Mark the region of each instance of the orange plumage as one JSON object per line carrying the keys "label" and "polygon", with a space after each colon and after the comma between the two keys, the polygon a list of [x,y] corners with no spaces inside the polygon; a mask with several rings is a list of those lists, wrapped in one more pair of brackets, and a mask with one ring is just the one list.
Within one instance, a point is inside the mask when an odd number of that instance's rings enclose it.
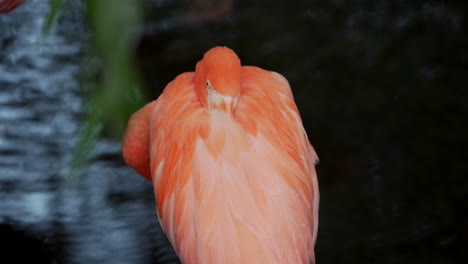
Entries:
{"label": "orange plumage", "polygon": [[195,72],[184,73],[168,84],[161,96],[134,114],[130,120],[123,141],[123,154],[126,162],[138,172],[153,182],[158,214],[162,227],[183,263],[315,263],[314,246],[317,232],[319,192],[315,169],[316,155],[308,140],[288,83],[282,75],[251,66],[241,66],[239,57],[227,47],[215,47],[207,52],[202,60],[197,63]]}

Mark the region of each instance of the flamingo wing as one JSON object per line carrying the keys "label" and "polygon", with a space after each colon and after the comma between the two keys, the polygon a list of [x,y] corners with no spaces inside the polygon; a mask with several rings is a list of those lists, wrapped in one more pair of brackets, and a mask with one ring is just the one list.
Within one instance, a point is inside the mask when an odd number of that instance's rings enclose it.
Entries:
{"label": "flamingo wing", "polygon": [[284,171],[282,175],[290,187],[301,192],[303,204],[308,204],[313,213],[310,225],[314,227],[313,234],[313,240],[315,245],[318,226],[319,193],[317,178],[315,168],[318,158],[316,153],[309,141],[306,133],[289,84],[286,78],[280,74],[276,72],[267,71],[255,66],[244,66],[242,69],[242,78],[243,82],[242,95],[236,113],[236,120],[252,135],[258,135],[259,133],[278,150],[282,149],[294,162],[300,169],[302,173],[296,174],[292,174]]}

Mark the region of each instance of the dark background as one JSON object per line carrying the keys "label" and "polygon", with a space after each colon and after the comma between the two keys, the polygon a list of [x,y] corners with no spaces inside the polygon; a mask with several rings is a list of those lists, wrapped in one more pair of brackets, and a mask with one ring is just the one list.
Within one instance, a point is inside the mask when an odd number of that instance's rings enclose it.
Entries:
{"label": "dark background", "polygon": [[[468,165],[467,161],[468,29],[467,8],[463,1],[339,1],[249,1],[245,0],[151,1],[143,2],[142,27],[137,35],[132,55],[147,95],[146,101],[156,99],[166,84],[182,72],[193,71],[195,64],[210,47],[223,44],[235,50],[244,65],[254,65],[281,73],[289,80],[309,138],[321,160],[317,168],[321,195],[319,232],[316,247],[317,263],[460,263],[468,258]],[[84,69],[91,68],[81,59],[89,54],[88,43],[98,34],[87,26],[89,19],[81,1],[68,1],[64,6],[55,31],[43,40],[33,37],[48,9],[47,2],[30,0],[10,13],[0,15],[0,251],[17,258],[36,256],[38,263],[173,263],[176,259],[157,223],[151,185],[123,164],[118,138],[106,128],[104,135],[94,145],[91,161],[80,179],[72,184],[63,177],[81,127],[88,100],[80,86]],[[109,65],[96,64],[101,76]]]}

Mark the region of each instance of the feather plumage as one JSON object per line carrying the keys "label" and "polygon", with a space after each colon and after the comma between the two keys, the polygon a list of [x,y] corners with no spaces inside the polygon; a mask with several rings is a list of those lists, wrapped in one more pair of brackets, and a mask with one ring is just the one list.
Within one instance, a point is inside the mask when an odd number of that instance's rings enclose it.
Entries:
{"label": "feather plumage", "polygon": [[[183,263],[306,263],[315,262],[314,248],[318,222],[318,186],[314,167],[317,157],[307,138],[287,80],[278,73],[266,71],[256,67],[245,66],[240,69],[240,92],[229,92],[236,97],[234,112],[218,109],[207,109],[208,102],[200,98],[197,73],[183,73],[167,86],[161,96],[133,116],[124,139],[124,155],[134,155],[143,149],[131,139],[136,130],[140,138],[142,129],[148,133],[147,148],[148,158],[141,154],[136,156],[150,160],[150,168],[160,222]],[[145,171],[138,159],[126,157],[127,163],[141,173]],[[142,123],[134,120],[145,120],[146,128],[133,128],[134,123],[142,127]],[[215,83],[222,83],[225,79],[216,79]]]}

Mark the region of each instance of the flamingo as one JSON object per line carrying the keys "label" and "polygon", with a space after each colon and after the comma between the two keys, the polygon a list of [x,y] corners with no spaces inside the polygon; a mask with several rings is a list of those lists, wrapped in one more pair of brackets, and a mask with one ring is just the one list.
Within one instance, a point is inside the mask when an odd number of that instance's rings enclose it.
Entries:
{"label": "flamingo", "polygon": [[131,116],[123,138],[122,150],[125,162],[143,176],[152,181],[160,224],[179,257],[182,263],[295,263],[315,263],[314,247],[317,235],[319,194],[315,166],[318,159],[305,131],[288,82],[281,74],[252,66],[241,66],[237,53],[226,47],[215,47],[206,52],[202,60],[197,63],[195,71],[181,74],[168,84],[158,99],[148,104]]}
{"label": "flamingo", "polygon": [[0,13],[4,13],[9,12],[11,11],[24,2],[24,0],[0,0]]}

